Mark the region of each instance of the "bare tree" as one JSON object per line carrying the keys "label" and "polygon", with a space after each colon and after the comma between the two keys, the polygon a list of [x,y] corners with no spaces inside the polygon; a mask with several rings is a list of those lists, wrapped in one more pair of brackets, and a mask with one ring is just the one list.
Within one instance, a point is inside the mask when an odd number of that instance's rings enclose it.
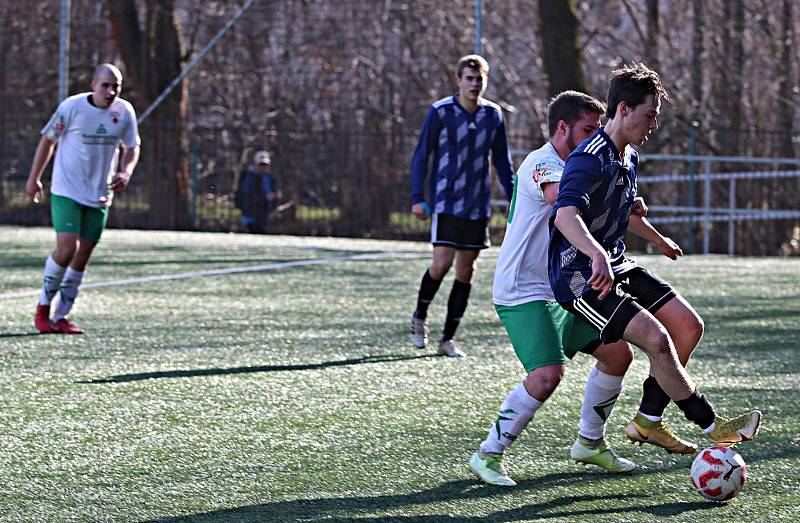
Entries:
{"label": "bare tree", "polygon": [[540,22],[540,33],[544,66],[549,82],[548,95],[552,97],[565,90],[571,89],[583,92],[588,91],[581,61],[580,50],[577,43],[578,23],[572,4],[569,0],[539,0],[538,7]]}
{"label": "bare tree", "polygon": [[[187,84],[184,79],[150,116],[141,129],[143,140],[141,172],[149,178],[149,203],[154,212],[148,216],[149,225],[156,228],[187,229],[192,227],[188,173],[188,140],[186,132],[186,96]],[[126,67],[127,76],[144,103],[149,106],[180,72],[185,58],[181,38],[181,30],[175,15],[173,0],[145,0],[144,27],[139,24],[140,17],[135,0],[114,1],[106,6],[114,37]]]}

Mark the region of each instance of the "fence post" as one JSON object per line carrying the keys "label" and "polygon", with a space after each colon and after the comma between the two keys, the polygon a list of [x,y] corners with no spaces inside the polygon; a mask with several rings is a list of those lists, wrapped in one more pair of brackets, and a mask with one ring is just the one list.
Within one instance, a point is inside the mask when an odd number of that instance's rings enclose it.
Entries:
{"label": "fence post", "polygon": [[190,148],[189,169],[191,188],[191,210],[192,226],[196,229],[198,225],[197,218],[197,180],[198,176],[197,169],[197,143],[194,139],[190,139]]}
{"label": "fence post", "polygon": [[704,206],[703,231],[703,254],[708,254],[710,250],[710,231],[711,225],[710,216],[711,194],[711,160],[705,160],[704,187],[704,192],[703,196]]}
{"label": "fence post", "polygon": [[729,184],[729,211],[728,234],[728,255],[735,255],[735,227],[736,189],[736,179],[731,177]]}
{"label": "fence post", "polygon": [[[689,135],[689,153],[691,157],[689,167],[688,207],[692,209],[695,205],[695,175],[696,163],[694,159],[696,155],[697,134],[697,130],[700,124],[697,120],[690,122]],[[694,214],[690,212],[688,218],[687,242],[688,248],[688,254],[693,254],[694,250]]]}

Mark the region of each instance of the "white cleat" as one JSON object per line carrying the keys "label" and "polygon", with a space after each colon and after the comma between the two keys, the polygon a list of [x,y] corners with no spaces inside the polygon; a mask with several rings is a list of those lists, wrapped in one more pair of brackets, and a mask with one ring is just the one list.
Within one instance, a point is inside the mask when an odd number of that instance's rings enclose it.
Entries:
{"label": "white cleat", "polygon": [[455,340],[450,339],[439,343],[438,355],[445,355],[449,357],[458,358],[465,358],[466,354],[460,350],[459,346]]}
{"label": "white cleat", "polygon": [[469,463],[470,468],[477,477],[487,484],[501,486],[515,486],[517,483],[509,477],[502,462],[503,455],[498,454],[488,453],[478,450],[472,456]]}
{"label": "white cleat", "polygon": [[412,315],[411,324],[410,339],[415,347],[419,349],[423,349],[427,346],[429,330],[427,321],[418,319]]}
{"label": "white cleat", "polygon": [[570,449],[570,457],[578,463],[586,465],[590,464],[598,466],[610,472],[621,473],[630,472],[638,467],[635,463],[619,456],[603,442],[600,447],[593,449],[585,446],[578,438]]}

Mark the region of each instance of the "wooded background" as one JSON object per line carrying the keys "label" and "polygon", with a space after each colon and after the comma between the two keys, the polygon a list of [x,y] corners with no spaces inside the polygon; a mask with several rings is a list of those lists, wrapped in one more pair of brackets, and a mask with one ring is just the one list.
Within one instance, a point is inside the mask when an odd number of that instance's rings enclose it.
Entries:
{"label": "wooded background", "polygon": [[[408,172],[420,124],[429,104],[454,92],[454,66],[460,56],[473,52],[475,35],[474,0],[423,1],[377,0],[257,0],[142,127],[142,158],[131,185],[115,202],[110,224],[119,227],[213,230],[235,230],[237,213],[231,202],[238,175],[257,149],[269,149],[286,206],[271,222],[270,231],[300,234],[425,238],[427,226],[410,219]],[[672,101],[663,110],[661,127],[642,152],[688,154],[692,121],[697,123],[696,154],[795,158],[798,138],[798,16],[792,0],[483,0],[481,50],[491,66],[487,97],[505,107],[517,166],[525,153],[546,141],[546,106],[552,95],[566,88],[580,89],[604,100],[610,71],[626,63],[642,61],[660,71]],[[87,90],[95,64],[107,61],[118,63],[125,77],[122,94],[141,114],[244,2],[237,1],[139,0],[71,0],[70,94]],[[59,1],[3,0],[0,35],[0,223],[45,224],[50,219],[47,207],[27,205],[23,189],[40,131],[57,105]],[[800,220],[745,221],[737,224],[735,252],[742,254],[797,254],[800,250]],[[736,190],[736,207],[757,209],[798,209],[799,178],[739,180]],[[680,183],[641,188],[650,204],[686,205],[687,186]],[[646,162],[644,174],[686,173],[687,163]],[[681,242],[699,241],[678,224],[661,227]],[[718,230],[712,236],[711,251],[726,252],[726,236]],[[714,185],[712,200],[728,202],[727,184]],[[716,170],[742,169],[737,165],[718,164]]]}

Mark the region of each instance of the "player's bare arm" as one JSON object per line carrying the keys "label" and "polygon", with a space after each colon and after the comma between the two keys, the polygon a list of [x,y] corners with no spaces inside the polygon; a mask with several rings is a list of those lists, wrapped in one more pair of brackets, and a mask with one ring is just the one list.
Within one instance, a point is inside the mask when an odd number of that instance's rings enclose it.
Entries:
{"label": "player's bare arm", "polygon": [[41,197],[43,190],[41,179],[42,174],[52,155],[55,147],[56,142],[45,136],[42,136],[37,147],[34,158],[25,189],[28,196],[33,203],[38,203]]}
{"label": "player's bare arm", "polygon": [[542,191],[544,198],[548,204],[552,206],[557,198],[558,195],[559,185],[558,183],[547,183],[543,185]]}
{"label": "player's bare arm", "polygon": [[555,219],[554,224],[567,240],[580,251],[592,259],[592,277],[586,282],[595,290],[601,291],[598,298],[602,300],[612,288],[613,274],[608,256],[600,244],[593,238],[580,217],[579,209],[574,206],[558,208]]}
{"label": "player's bare arm", "polygon": [[647,215],[648,211],[648,208],[644,201],[643,197],[636,197],[633,202],[631,212],[632,215],[643,217]]}
{"label": "player's bare arm", "polygon": [[646,218],[639,216],[631,215],[629,219],[629,230],[644,239],[656,245],[664,255],[674,260],[683,254],[682,249],[670,238],[664,236],[656,230],[650,222]]}
{"label": "player's bare arm", "polygon": [[119,192],[125,188],[129,182],[139,158],[140,149],[138,146],[125,149],[121,163],[117,173],[113,176],[109,188],[114,192]]}

